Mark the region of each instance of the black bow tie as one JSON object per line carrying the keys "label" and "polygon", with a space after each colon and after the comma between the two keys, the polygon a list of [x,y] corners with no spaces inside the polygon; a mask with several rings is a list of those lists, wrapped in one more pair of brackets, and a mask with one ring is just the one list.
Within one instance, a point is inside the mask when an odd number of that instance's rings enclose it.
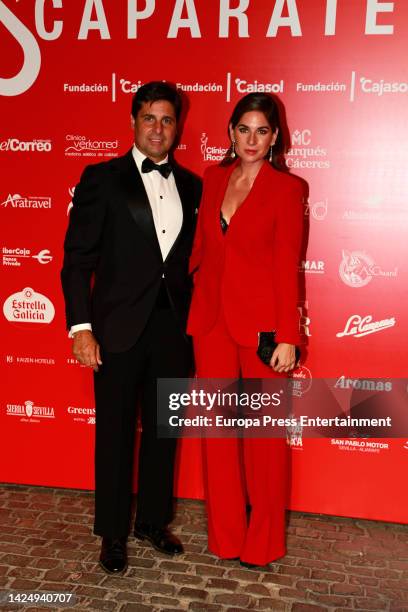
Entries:
{"label": "black bow tie", "polygon": [[167,162],[163,164],[157,164],[153,162],[150,158],[145,158],[142,163],[141,167],[142,173],[148,173],[156,169],[163,177],[167,179],[172,171],[171,163]]}

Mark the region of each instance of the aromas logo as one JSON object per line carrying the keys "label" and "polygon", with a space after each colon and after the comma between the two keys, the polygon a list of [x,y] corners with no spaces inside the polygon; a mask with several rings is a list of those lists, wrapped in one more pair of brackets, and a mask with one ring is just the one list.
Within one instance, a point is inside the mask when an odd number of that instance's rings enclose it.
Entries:
{"label": "aromas logo", "polygon": [[202,156],[204,161],[221,161],[225,156],[229,148],[218,147],[220,146],[214,146],[208,143],[208,135],[203,131],[201,138],[201,143],[200,147]]}
{"label": "aromas logo", "polygon": [[17,138],[9,138],[0,142],[0,151],[15,152],[50,152],[52,149],[52,144],[50,139],[36,139],[29,141],[21,140]]}
{"label": "aromas logo", "polygon": [[336,334],[337,337],[353,336],[355,338],[363,337],[389,328],[395,326],[396,322],[395,316],[390,318],[377,321],[373,321],[373,317],[370,315],[363,317],[359,315],[351,315],[347,321],[344,330]]}
{"label": "aromas logo", "polygon": [[334,388],[347,389],[351,389],[367,391],[383,391],[388,392],[392,391],[393,385],[391,381],[385,381],[377,379],[369,379],[351,378],[341,375],[334,384]]}
{"label": "aromas logo", "polygon": [[377,277],[396,278],[398,271],[397,267],[390,271],[385,271],[378,265],[373,260],[370,255],[362,251],[352,251],[342,250],[342,259],[339,268],[340,279],[347,285],[354,288],[359,288],[365,286],[371,281],[373,277]]}
{"label": "aromas logo", "polygon": [[19,194],[9,194],[6,199],[1,202],[0,205],[2,208],[17,209],[49,209],[52,208],[51,197],[47,196],[22,196]]}
{"label": "aromas logo", "polygon": [[118,153],[119,140],[105,140],[91,139],[83,135],[75,135],[69,134],[65,136],[66,143],[65,152],[65,157],[116,157]]}
{"label": "aromas logo", "polygon": [[45,249],[41,250],[36,254],[32,254],[31,249],[21,248],[14,248],[2,247],[2,260],[3,266],[20,267],[25,260],[35,259],[38,263],[43,264],[47,264],[51,262],[53,258],[49,250]]}
{"label": "aromas logo", "polygon": [[24,422],[39,422],[44,419],[55,419],[55,412],[53,407],[47,406],[39,406],[29,399],[20,404],[6,404],[6,416],[17,417]]}
{"label": "aromas logo", "polygon": [[38,323],[47,324],[51,323],[55,315],[55,309],[53,303],[45,296],[28,287],[17,293],[10,295],[5,301],[3,307],[3,313],[5,317],[9,322],[20,323]]}

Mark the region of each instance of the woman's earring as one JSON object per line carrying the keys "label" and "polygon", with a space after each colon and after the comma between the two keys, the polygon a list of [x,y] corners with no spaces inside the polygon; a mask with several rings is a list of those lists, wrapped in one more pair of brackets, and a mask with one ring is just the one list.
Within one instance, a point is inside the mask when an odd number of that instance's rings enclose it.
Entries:
{"label": "woman's earring", "polygon": [[269,155],[269,159],[268,157],[270,163],[272,163],[273,159],[273,146],[271,143],[270,148]]}
{"label": "woman's earring", "polygon": [[235,141],[232,141],[232,145],[230,155],[230,156],[233,160],[236,156],[235,149]]}

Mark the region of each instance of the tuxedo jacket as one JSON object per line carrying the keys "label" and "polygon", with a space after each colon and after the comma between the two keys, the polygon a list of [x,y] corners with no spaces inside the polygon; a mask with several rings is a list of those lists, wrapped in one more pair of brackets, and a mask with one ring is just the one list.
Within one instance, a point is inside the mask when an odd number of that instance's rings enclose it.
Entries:
{"label": "tuxedo jacket", "polygon": [[103,347],[110,352],[122,352],[132,347],[142,332],[154,306],[163,279],[172,308],[184,332],[190,302],[192,285],[188,270],[188,263],[194,234],[196,214],[201,194],[201,181],[191,173],[172,162],[174,175],[183,210],[183,220],[181,230],[165,260],[163,260],[155,229],[151,207],[140,175],[130,150],[126,155],[98,164],[86,167],[75,191],[64,247],[65,253],[61,275],[66,307],[67,328],[80,323],[91,322],[94,334]]}
{"label": "tuxedo jacket", "polygon": [[299,315],[297,307],[298,285],[298,267],[300,255],[303,223],[303,188],[301,182],[289,174],[275,170],[268,162],[264,162],[247,197],[232,217],[227,231],[223,235],[220,223],[220,211],[230,176],[238,161],[229,166],[211,166],[205,173],[197,230],[190,262],[190,269],[194,274],[194,289],[188,325],[188,333],[195,335],[207,334],[216,322],[221,306],[230,333],[238,344],[250,347],[258,345],[258,332],[276,330],[276,341],[299,344]]}

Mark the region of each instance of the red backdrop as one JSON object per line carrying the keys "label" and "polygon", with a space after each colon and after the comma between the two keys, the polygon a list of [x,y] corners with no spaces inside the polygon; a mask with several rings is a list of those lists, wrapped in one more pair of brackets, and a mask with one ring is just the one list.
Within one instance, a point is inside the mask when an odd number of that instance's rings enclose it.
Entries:
{"label": "red backdrop", "polygon": [[[277,92],[285,106],[292,149],[287,159],[292,171],[307,180],[311,193],[304,213],[310,224],[309,246],[299,273],[306,279],[299,305],[303,333],[308,342],[308,356],[295,376],[303,381],[320,376],[363,378],[404,376],[407,327],[403,298],[407,284],[407,122],[408,76],[406,68],[408,5],[404,0],[270,0],[197,0],[133,1],[92,0],[16,2],[0,1],[1,78],[0,205],[2,235],[1,330],[2,385],[1,389],[2,481],[92,489],[94,415],[91,373],[70,357],[70,343],[64,330],[64,310],[59,281],[63,240],[72,193],[84,166],[126,152],[132,141],[129,118],[131,95],[141,83],[154,79],[168,79],[183,89],[189,101],[187,119],[176,155],[180,163],[201,174],[206,166],[219,160],[228,145],[226,125],[234,103],[245,93],[256,90]],[[292,439],[292,509],[408,522],[408,495],[399,482],[408,459],[408,440],[360,440],[358,446],[327,439],[313,440],[300,437]],[[176,489],[179,496],[202,497],[200,443],[189,440],[181,445]]]}

